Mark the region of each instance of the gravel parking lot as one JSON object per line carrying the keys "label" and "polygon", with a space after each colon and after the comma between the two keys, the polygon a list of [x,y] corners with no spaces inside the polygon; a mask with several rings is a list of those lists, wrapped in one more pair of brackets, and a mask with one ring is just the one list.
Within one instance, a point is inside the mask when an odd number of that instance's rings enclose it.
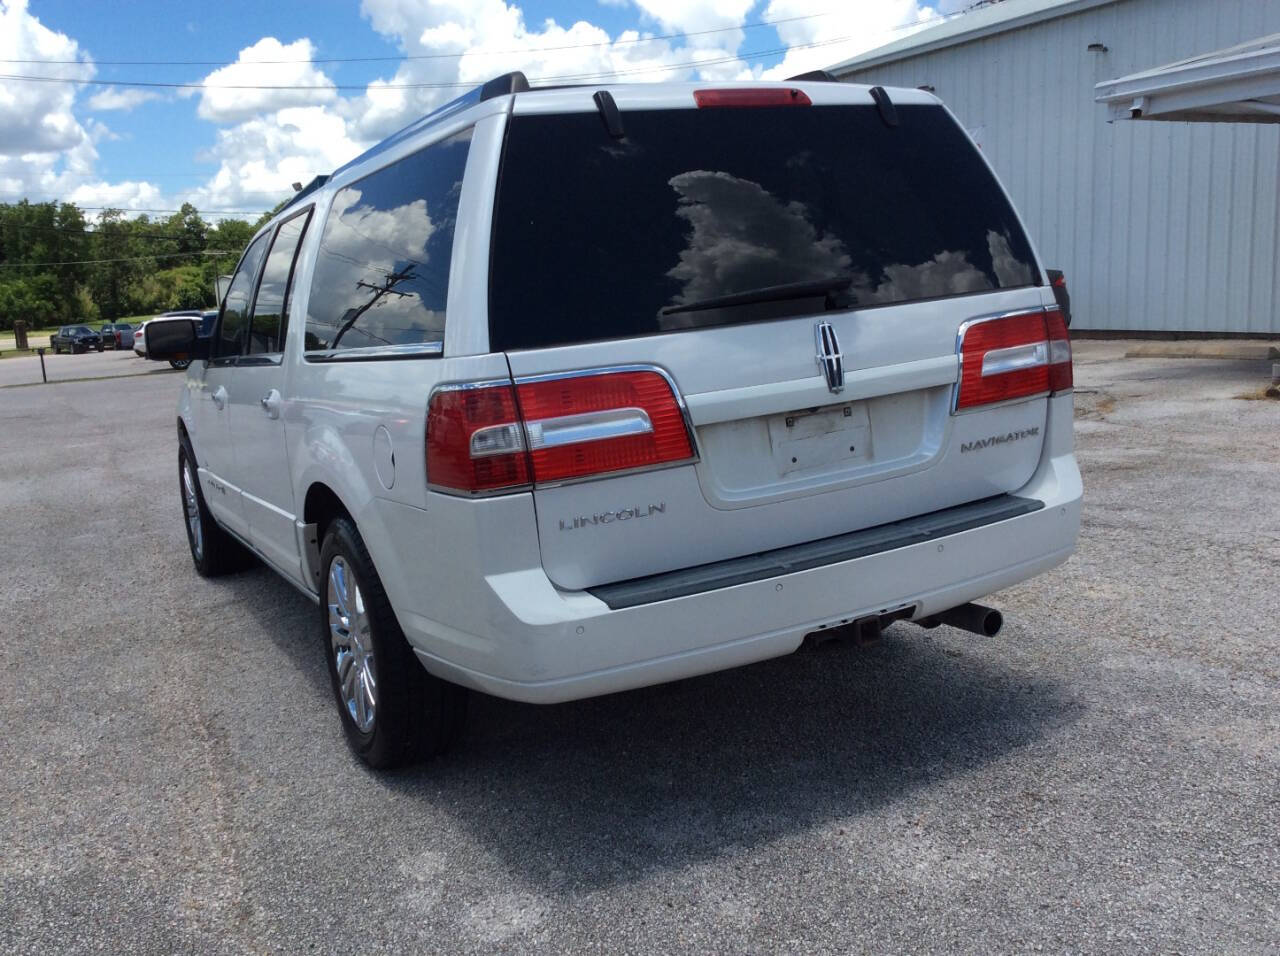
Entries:
{"label": "gravel parking lot", "polygon": [[0,801],[0,949],[7,951],[735,951],[1276,951],[1280,946],[1280,598],[1280,402],[1239,400],[1270,372],[1262,363],[1119,358],[1122,344],[1077,343],[1078,446],[1087,489],[1080,551],[1063,569],[992,597],[1007,619],[997,639],[897,624],[869,648],[835,643],[744,669],[602,699],[542,708],[475,697],[466,747],[432,766],[385,777],[367,773],[343,747],[310,603],[262,568],[210,583],[191,570],[177,495],[173,414],[178,374],[0,390],[0,543],[5,640],[0,641]]}

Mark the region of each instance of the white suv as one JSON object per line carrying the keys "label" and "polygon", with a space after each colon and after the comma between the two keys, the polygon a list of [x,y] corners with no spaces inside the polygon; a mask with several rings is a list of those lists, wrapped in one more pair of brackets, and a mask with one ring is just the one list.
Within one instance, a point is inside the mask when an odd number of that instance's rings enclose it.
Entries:
{"label": "white suv", "polygon": [[372,766],[387,767],[440,750],[460,728],[466,687],[526,702],[563,701],[697,675],[795,651],[807,633],[853,624],[865,632],[897,619],[994,630],[999,615],[966,603],[1064,562],[1076,543],[1082,490],[1072,450],[1072,368],[1066,328],[1027,233],[981,154],[939,100],[924,91],[827,83],[660,85],[534,89],[511,73],[434,112],[297,195],[250,243],[232,279],[211,341],[201,343],[190,320],[149,322],[146,351],[154,359],[194,358],[178,406],[179,471],[193,561],[205,576],[233,569],[247,548],[317,602],[336,697],[351,745]]}

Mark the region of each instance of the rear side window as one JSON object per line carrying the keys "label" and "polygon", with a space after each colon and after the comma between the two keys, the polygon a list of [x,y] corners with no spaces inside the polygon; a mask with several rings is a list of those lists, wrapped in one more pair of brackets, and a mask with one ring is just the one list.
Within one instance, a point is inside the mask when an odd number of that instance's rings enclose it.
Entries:
{"label": "rear side window", "polygon": [[449,270],[458,204],[471,137],[469,130],[415,153],[337,192],[318,247],[306,322],[305,349],[315,351],[443,343]]}
{"label": "rear side window", "polygon": [[287,328],[289,295],[296,254],[310,218],[310,211],[297,215],[281,224],[267,256],[255,302],[249,335],[248,354],[281,353]]}
{"label": "rear side window", "polygon": [[[1038,284],[1029,243],[990,170],[950,116],[939,105],[898,106],[899,126],[887,128],[874,105],[861,106],[629,111],[621,114],[626,138],[613,140],[595,113],[515,116],[510,120],[495,213],[490,279],[490,343],[495,350],[533,348],[820,312],[824,309],[866,307]],[[707,301],[795,283],[813,289],[786,301],[710,308]]]}
{"label": "rear side window", "polygon": [[265,232],[250,244],[232,280],[224,301],[215,353],[215,357],[233,357],[241,354],[247,332],[249,309],[255,276],[271,233]]}

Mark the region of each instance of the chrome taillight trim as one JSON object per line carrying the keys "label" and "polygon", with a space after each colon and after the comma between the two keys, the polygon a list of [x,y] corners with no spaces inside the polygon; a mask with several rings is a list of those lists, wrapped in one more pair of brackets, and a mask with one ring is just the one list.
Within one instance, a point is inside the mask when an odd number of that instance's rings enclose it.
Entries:
{"label": "chrome taillight trim", "polygon": [[438,384],[431,389],[428,398],[428,407],[432,398],[437,392],[448,391],[470,390],[506,386],[511,386],[513,381],[509,378],[498,378],[473,381]]}
{"label": "chrome taillight trim", "polygon": [[[565,479],[536,483],[537,489],[547,489],[643,473],[649,473],[698,463],[700,458],[696,435],[687,405],[672,376],[663,367],[647,364],[627,364],[477,381],[440,384],[432,388],[428,396],[427,408],[437,392],[501,387],[623,372],[655,372],[666,381],[678,406],[693,455],[689,458]],[[433,484],[427,474],[427,490],[455,497],[472,499],[487,498],[535,490],[534,482],[472,492]],[[597,414],[584,412],[581,416],[562,416],[558,418],[535,420],[540,423],[555,422]],[[621,411],[641,412],[648,426],[647,433],[652,433],[652,423],[644,409],[630,408]],[[481,431],[506,428],[519,423],[504,423],[478,430],[472,438]],[[524,442],[531,443],[527,428],[534,422],[526,422]],[[593,441],[617,435],[598,435]],[[491,454],[516,453],[516,449],[506,452],[495,452]],[[625,434],[642,434],[647,432],[636,431]],[[424,452],[427,440],[424,434]],[[545,444],[537,447],[552,447]]]}
{"label": "chrome taillight trim", "polygon": [[992,408],[999,404],[1006,404],[1033,400],[1048,395],[1048,392],[1025,396],[986,405],[980,405],[967,409],[959,409],[958,402],[963,381],[963,344],[965,336],[970,328],[984,323],[1017,317],[1037,315],[1042,317],[1053,309],[1041,305],[1009,310],[977,316],[965,321],[960,325],[956,335],[955,352],[958,362],[958,375],[952,391],[950,406],[951,415]]}
{"label": "chrome taillight trim", "polygon": [[990,350],[984,354],[981,371],[983,377],[1049,365],[1049,348],[1047,338],[1043,341]]}
{"label": "chrome taillight trim", "polygon": [[525,421],[525,425],[528,435],[528,447],[532,450],[587,443],[619,437],[635,436],[653,433],[654,429],[649,414],[643,409],[635,406]]}
{"label": "chrome taillight trim", "polygon": [[[693,454],[690,458],[655,466],[645,466],[637,470],[650,470],[698,462],[700,458],[699,448],[696,435],[687,405],[674,379],[668,371],[660,366],[649,364],[627,364],[606,366],[567,371],[535,374],[515,377],[516,385],[608,374],[631,372],[652,372],[661,376],[667,383],[678,407]],[[625,473],[619,471],[558,482],[554,484],[572,483],[616,476]],[[542,484],[538,487],[550,487],[552,484]]]}
{"label": "chrome taillight trim", "polygon": [[1035,393],[990,403],[963,408],[953,411],[953,416],[960,416],[1003,408],[1052,397],[1057,394],[1063,394],[1063,392],[1051,392],[1046,390]]}
{"label": "chrome taillight trim", "polygon": [[428,481],[426,486],[428,491],[456,498],[467,499],[477,499],[492,498],[515,494],[531,492],[533,488],[533,484],[527,483],[504,486],[500,488],[471,491],[436,484]]}
{"label": "chrome taillight trim", "polygon": [[[533,486],[528,482],[491,489],[483,489],[473,491],[435,484],[430,479],[430,470],[426,466],[425,458],[429,443],[429,436],[426,431],[426,426],[432,401],[437,392],[462,391],[500,387],[513,388],[513,382],[509,377],[463,382],[453,382],[435,385],[429,392],[427,402],[428,416],[424,417],[424,436],[423,449],[428,491],[463,499],[476,499],[497,497],[531,491]],[[473,440],[478,432],[496,428],[504,428],[518,423],[505,423],[495,426],[486,426],[472,435]],[[496,455],[505,452],[492,452]]]}

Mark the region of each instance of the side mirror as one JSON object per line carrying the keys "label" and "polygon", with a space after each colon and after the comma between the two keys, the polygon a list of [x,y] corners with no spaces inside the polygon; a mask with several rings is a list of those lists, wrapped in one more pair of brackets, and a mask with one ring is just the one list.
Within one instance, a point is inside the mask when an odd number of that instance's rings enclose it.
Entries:
{"label": "side mirror", "polygon": [[178,317],[167,319],[156,319],[147,323],[144,330],[144,342],[146,357],[152,360],[185,361],[208,358],[209,339],[200,339],[198,334],[199,328],[197,321],[190,318]]}

